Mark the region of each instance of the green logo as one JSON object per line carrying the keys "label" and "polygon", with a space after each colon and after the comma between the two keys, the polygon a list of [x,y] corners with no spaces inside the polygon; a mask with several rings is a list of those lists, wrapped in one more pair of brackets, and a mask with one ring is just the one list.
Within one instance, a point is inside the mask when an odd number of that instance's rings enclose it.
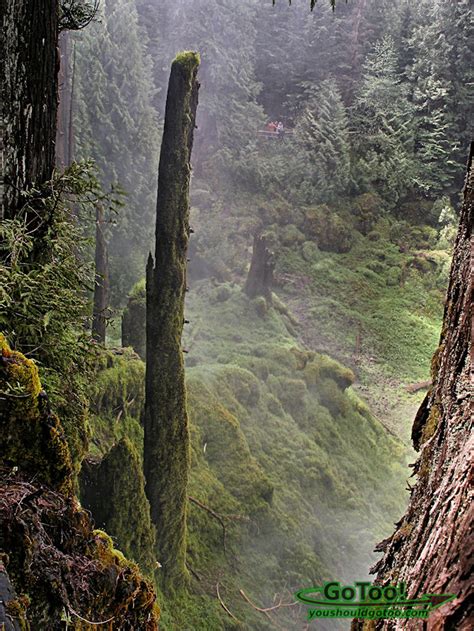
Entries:
{"label": "green logo", "polygon": [[320,618],[350,618],[373,619],[427,619],[433,610],[456,598],[454,594],[429,594],[416,598],[409,598],[406,588],[406,584],[402,582],[394,585],[383,586],[375,585],[369,582],[356,582],[352,585],[341,585],[339,581],[327,582],[320,586],[303,589],[295,593],[295,597],[301,602],[311,607],[308,611],[308,620],[314,620]]}

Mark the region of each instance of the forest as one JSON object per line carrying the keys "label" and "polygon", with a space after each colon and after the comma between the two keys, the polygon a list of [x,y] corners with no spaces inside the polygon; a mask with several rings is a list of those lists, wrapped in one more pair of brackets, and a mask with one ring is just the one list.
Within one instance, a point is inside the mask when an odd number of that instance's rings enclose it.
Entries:
{"label": "forest", "polygon": [[[0,628],[6,631],[126,631],[455,630],[472,630],[472,435],[470,367],[472,274],[470,245],[473,203],[474,22],[471,0],[94,0],[2,0],[2,71],[0,261]],[[427,608],[428,623],[414,617],[373,619],[349,608],[345,615],[319,618],[298,595],[334,580],[346,585],[369,582],[385,589],[403,582],[412,600],[442,595]]]}

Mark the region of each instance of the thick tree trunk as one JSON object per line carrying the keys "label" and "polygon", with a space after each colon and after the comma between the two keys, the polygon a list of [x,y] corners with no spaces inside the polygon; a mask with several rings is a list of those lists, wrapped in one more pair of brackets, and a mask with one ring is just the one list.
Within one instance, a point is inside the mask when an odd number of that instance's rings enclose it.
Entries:
{"label": "thick tree trunk", "polygon": [[105,344],[106,334],[107,312],[109,305],[109,279],[108,258],[107,245],[104,233],[104,224],[103,209],[101,205],[97,205],[96,210],[96,230],[95,253],[95,277],[94,300],[93,311],[92,334],[93,338],[101,344]]}
{"label": "thick tree trunk", "polygon": [[59,168],[63,169],[70,165],[72,161],[72,146],[73,142],[72,131],[73,101],[74,74],[75,58],[73,45],[71,42],[69,31],[63,31],[59,37],[60,67],[58,84],[59,92],[59,98],[57,122],[56,147],[56,163]]}
{"label": "thick tree trunk", "polygon": [[144,467],[147,494],[150,502],[152,518],[157,528],[157,557],[161,564],[161,584],[166,593],[184,587],[188,579],[185,564],[186,540],[186,511],[189,464],[189,436],[183,359],[181,341],[184,319],[184,301],[186,289],[186,259],[189,235],[189,198],[190,164],[199,86],[196,78],[200,57],[194,53],[182,53],[173,61],[168,91],[164,132],[159,165],[155,262],[150,254],[147,268],[146,389]]}
{"label": "thick tree trunk", "polygon": [[245,293],[251,298],[258,296],[262,296],[266,298],[267,302],[271,302],[274,266],[273,256],[266,246],[266,241],[265,237],[256,234],[254,238],[252,260],[245,286]]}
{"label": "thick tree trunk", "polygon": [[[5,124],[4,131],[4,155],[5,161],[3,207],[3,215],[6,219],[18,216],[24,203],[20,194],[33,186],[40,187],[51,179],[55,162],[55,146],[58,91],[57,75],[59,67],[58,42],[58,0],[2,0],[3,24],[3,62],[2,99]],[[40,228],[35,237],[40,237],[45,218],[36,209],[26,216],[31,230]]]}
{"label": "thick tree trunk", "polygon": [[[409,506],[395,533],[378,547],[386,553],[374,569],[378,574],[378,582],[405,581],[410,597],[440,593],[455,594],[457,598],[433,611],[423,629],[467,631],[474,627],[474,613],[469,594],[472,586],[473,520],[472,485],[472,457],[473,449],[470,372],[472,279],[471,272],[471,236],[474,200],[474,144],[472,144],[459,229],[454,253],[440,345],[432,363],[433,383],[416,417],[412,435],[415,447],[421,452],[415,468],[419,480],[412,490]],[[367,623],[354,622],[353,629],[421,629],[423,624],[420,620]]]}

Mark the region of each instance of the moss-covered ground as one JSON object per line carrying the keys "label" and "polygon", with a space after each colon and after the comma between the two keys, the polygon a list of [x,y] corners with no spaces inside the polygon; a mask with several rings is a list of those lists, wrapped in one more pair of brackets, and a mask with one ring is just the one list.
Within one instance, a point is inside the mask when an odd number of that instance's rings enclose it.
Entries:
{"label": "moss-covered ground", "polygon": [[[386,537],[403,512],[410,469],[409,433],[414,412],[425,392],[408,393],[405,386],[429,379],[430,359],[438,343],[450,246],[442,243],[429,204],[407,204],[388,214],[376,196],[365,195],[330,206],[301,207],[276,194],[269,200],[255,195],[218,197],[196,182],[191,220],[195,233],[192,240],[184,342],[192,445],[192,465],[188,519],[188,567],[191,577],[192,592],[175,601],[161,598],[163,630],[300,628],[305,614],[299,607],[280,607],[264,615],[258,608],[293,602],[292,591],[333,577],[345,581],[364,579],[374,558],[373,543]],[[128,435],[140,451],[142,436],[137,405],[120,412],[133,392],[141,392],[141,360],[127,352],[99,375],[97,393],[114,391],[116,398],[97,408],[92,422],[95,453],[103,455],[119,439]],[[242,291],[251,255],[251,245],[256,229],[263,229],[275,254],[276,265],[273,307],[262,297],[249,300]],[[109,330],[116,343],[118,328]]]}
{"label": "moss-covered ground", "polygon": [[280,190],[265,196],[253,194],[216,197],[199,180],[195,186],[191,219],[196,232],[192,246],[191,273],[198,277],[213,276],[220,282],[233,280],[242,285],[250,262],[252,238],[256,230],[263,230],[275,254],[277,293],[285,302],[292,316],[293,331],[306,346],[329,354],[355,370],[357,377],[356,389],[386,426],[408,443],[412,418],[424,394],[422,390],[410,395],[406,390],[407,385],[429,380],[430,361],[438,343],[450,262],[450,240],[444,237],[454,229],[438,223],[439,205],[420,200],[406,201],[389,212],[377,195],[367,193],[348,199],[341,199],[334,205],[305,206],[287,199]]}
{"label": "moss-covered ground", "polygon": [[[187,316],[190,321],[184,341],[192,437],[192,463],[188,525],[189,533],[188,565],[194,594],[176,602],[162,599],[162,629],[185,629],[272,628],[272,624],[294,625],[305,616],[297,607],[279,608],[268,618],[245,601],[240,589],[259,607],[271,606],[282,597],[284,603],[293,603],[292,593],[297,588],[336,576],[342,580],[357,580],[365,576],[374,557],[371,551],[373,542],[387,535],[401,512],[405,500],[406,450],[402,442],[387,433],[353,389],[354,373],[329,357],[303,348],[282,301],[276,298],[271,309],[258,298],[250,301],[237,283],[203,280],[194,282],[188,299]],[[139,388],[138,358],[129,352],[114,357],[114,362],[99,377],[114,384],[101,383],[98,393],[114,391],[117,399],[109,398],[106,408],[101,403],[91,421],[94,435],[102,437],[94,449],[103,453],[129,428],[135,428],[130,436],[140,450],[142,439],[136,412],[119,415],[121,397]],[[216,590],[240,625],[220,606]],[[117,383],[129,383],[126,389],[117,387]]]}

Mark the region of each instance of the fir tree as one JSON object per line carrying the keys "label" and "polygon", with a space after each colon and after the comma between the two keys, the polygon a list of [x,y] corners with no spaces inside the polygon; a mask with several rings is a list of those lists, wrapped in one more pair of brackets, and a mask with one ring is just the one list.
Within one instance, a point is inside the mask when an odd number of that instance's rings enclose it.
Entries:
{"label": "fir tree", "polygon": [[77,96],[75,129],[77,129],[76,144],[79,157],[86,156],[94,158],[101,172],[104,186],[119,185],[127,194],[125,207],[116,218],[116,224],[108,238],[111,269],[111,284],[114,302],[122,302],[134,282],[140,277],[147,249],[152,237],[152,212],[155,193],[157,150],[157,129],[156,116],[151,103],[154,91],[151,73],[151,62],[146,54],[137,14],[133,0],[118,0],[113,3],[109,0],[103,5],[100,21],[93,24],[80,35],[77,42]]}
{"label": "fir tree", "polygon": [[413,156],[414,135],[412,126],[413,108],[409,101],[407,86],[403,83],[398,68],[398,59],[392,38],[388,37],[376,43],[373,52],[369,54],[364,65],[362,80],[356,95],[352,116],[352,125],[355,154],[353,177],[356,184],[362,191],[374,189],[381,193],[392,206],[411,189],[413,182],[417,175],[417,169]]}
{"label": "fir tree", "polygon": [[296,131],[298,144],[304,155],[299,157],[305,160],[303,184],[310,184],[313,198],[307,201],[329,201],[344,193],[349,183],[350,169],[350,147],[348,125],[346,110],[336,84],[333,80],[327,80],[322,82],[318,88],[309,88],[311,94],[307,99],[305,109],[297,124]]}

